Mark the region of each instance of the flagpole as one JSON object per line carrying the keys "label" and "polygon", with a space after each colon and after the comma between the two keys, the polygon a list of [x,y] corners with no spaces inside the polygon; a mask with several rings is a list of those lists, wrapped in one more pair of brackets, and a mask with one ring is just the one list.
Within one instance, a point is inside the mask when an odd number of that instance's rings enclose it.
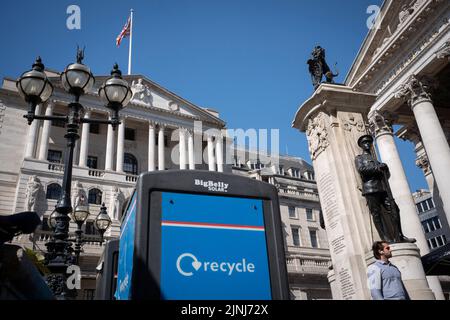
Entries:
{"label": "flagpole", "polygon": [[128,69],[128,75],[131,75],[131,68],[132,50],[132,44],[133,26],[133,9],[131,9],[130,12],[130,35],[129,48],[129,52]]}

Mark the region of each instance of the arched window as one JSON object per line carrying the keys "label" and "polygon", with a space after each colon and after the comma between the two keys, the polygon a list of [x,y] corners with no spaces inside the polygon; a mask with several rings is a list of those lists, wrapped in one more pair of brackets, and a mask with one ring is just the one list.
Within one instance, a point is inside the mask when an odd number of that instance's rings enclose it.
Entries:
{"label": "arched window", "polygon": [[47,186],[46,196],[46,199],[57,200],[59,200],[61,196],[62,191],[62,187],[58,184],[57,183],[53,183]]}
{"label": "arched window", "polygon": [[102,191],[98,189],[94,188],[94,189],[89,190],[88,197],[88,203],[91,204],[101,205],[102,203]]}
{"label": "arched window", "polygon": [[136,175],[138,174],[138,164],[137,160],[132,154],[126,153],[124,155],[124,164],[123,166],[124,172]]}

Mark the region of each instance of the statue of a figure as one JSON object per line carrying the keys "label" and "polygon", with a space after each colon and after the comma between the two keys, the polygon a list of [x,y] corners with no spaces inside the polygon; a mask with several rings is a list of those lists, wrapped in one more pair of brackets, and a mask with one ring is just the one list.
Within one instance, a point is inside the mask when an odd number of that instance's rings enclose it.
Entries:
{"label": "statue of a figure", "polygon": [[40,179],[35,175],[34,175],[29,178],[27,185],[26,192],[26,198],[25,207],[26,211],[35,211],[38,194],[41,188],[41,186]]}
{"label": "statue of a figure", "polygon": [[140,78],[137,83],[134,81],[132,82],[132,86],[131,86],[133,94],[131,100],[136,100],[142,102],[146,104],[152,105],[152,96],[150,90],[147,86],[142,83],[144,79]]}
{"label": "statue of a figure", "polygon": [[75,196],[73,200],[73,208],[75,208],[79,206],[86,207],[88,207],[88,200],[86,194],[86,193],[83,189],[81,183],[77,181],[75,184],[74,189],[73,187]]}
{"label": "statue of a figure", "polygon": [[363,135],[358,140],[358,146],[363,149],[363,153],[355,158],[356,169],[360,174],[363,183],[362,194],[366,199],[375,226],[381,238],[386,241],[391,242],[415,242],[415,239],[411,239],[404,236],[401,229],[400,215],[400,211],[391,193],[388,181],[390,174],[388,167],[385,163],[380,163],[371,153],[371,149],[373,142],[372,136],[368,135]]}
{"label": "statue of a figure", "polygon": [[77,55],[76,57],[77,63],[82,64],[82,62],[84,58],[85,46],[82,50],[77,44]]}
{"label": "statue of a figure", "polygon": [[115,220],[119,220],[120,218],[121,213],[123,204],[125,199],[123,194],[120,189],[116,186],[114,186],[113,189],[111,201],[112,214],[113,219]]}
{"label": "statue of a figure", "polygon": [[311,54],[313,57],[306,62],[309,66],[309,72],[310,72],[314,88],[315,90],[320,84],[324,75],[327,83],[334,83],[333,78],[339,76],[339,71],[334,75],[326,62],[325,57],[325,49],[319,46],[316,46]]}

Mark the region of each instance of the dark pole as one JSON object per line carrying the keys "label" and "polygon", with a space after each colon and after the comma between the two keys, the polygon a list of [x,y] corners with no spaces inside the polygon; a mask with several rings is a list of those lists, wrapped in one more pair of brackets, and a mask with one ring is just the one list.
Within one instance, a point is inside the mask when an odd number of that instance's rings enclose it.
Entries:
{"label": "dark pole", "polygon": [[[74,263],[71,253],[74,252],[71,242],[68,241],[69,233],[69,225],[70,219],[69,215],[72,211],[71,196],[72,173],[73,159],[73,153],[76,141],[79,137],[78,132],[80,120],[80,111],[82,107],[79,103],[79,95],[75,95],[75,101],[69,105],[70,111],[67,124],[67,132],[65,136],[67,143],[65,152],[63,181],[62,186],[62,195],[56,206],[56,212],[58,213],[55,218],[56,224],[54,236],[54,240],[46,244],[49,253],[48,258],[48,267],[52,273],[47,279],[47,283],[58,299],[72,298],[76,297],[76,291],[68,288],[66,284],[67,278],[66,272],[69,265]],[[78,264],[79,253],[76,247],[76,261]]]}
{"label": "dark pole", "polygon": [[77,230],[75,231],[76,237],[75,245],[75,249],[74,251],[76,255],[76,264],[79,265],[79,259],[81,251],[83,241],[82,238],[82,233],[83,233],[81,229],[83,222],[78,222],[77,220]]}

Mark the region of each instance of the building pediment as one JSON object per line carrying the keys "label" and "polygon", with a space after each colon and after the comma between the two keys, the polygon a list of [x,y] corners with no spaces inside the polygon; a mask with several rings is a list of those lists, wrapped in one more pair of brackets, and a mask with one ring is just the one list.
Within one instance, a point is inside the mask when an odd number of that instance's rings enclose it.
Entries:
{"label": "building pediment", "polygon": [[199,119],[203,121],[212,122],[220,125],[224,128],[225,124],[216,114],[210,112],[206,109],[200,107],[184,99],[147,78],[137,75],[123,76],[130,83],[133,94],[130,104],[141,107],[155,110],[156,109],[174,114],[174,115],[178,114],[182,116],[186,116]]}
{"label": "building pediment", "polygon": [[[130,84],[133,95],[127,108],[134,107],[155,112],[167,113],[174,117],[178,117],[193,119],[204,122],[211,123],[222,128],[225,127],[225,122],[219,118],[218,114],[215,110],[200,107],[192,103],[145,77],[140,75],[126,75],[122,77]],[[55,97],[58,91],[60,100],[69,102],[70,98],[63,98],[66,94],[62,87],[60,77],[56,71],[49,71],[47,74],[55,89]],[[98,91],[100,87],[110,76],[96,76],[94,87],[87,93],[85,98],[95,101],[98,97]],[[5,78],[3,84],[3,89],[9,90],[17,92],[14,79],[9,78]]]}
{"label": "building pediment", "polygon": [[448,1],[434,0],[386,0],[382,5],[378,22],[369,31],[345,80],[345,84],[360,91],[379,93],[389,81],[401,73],[405,66],[422,51],[426,49],[427,45],[434,40],[439,33],[437,30],[442,29],[442,23],[439,17],[447,11],[449,6]]}

